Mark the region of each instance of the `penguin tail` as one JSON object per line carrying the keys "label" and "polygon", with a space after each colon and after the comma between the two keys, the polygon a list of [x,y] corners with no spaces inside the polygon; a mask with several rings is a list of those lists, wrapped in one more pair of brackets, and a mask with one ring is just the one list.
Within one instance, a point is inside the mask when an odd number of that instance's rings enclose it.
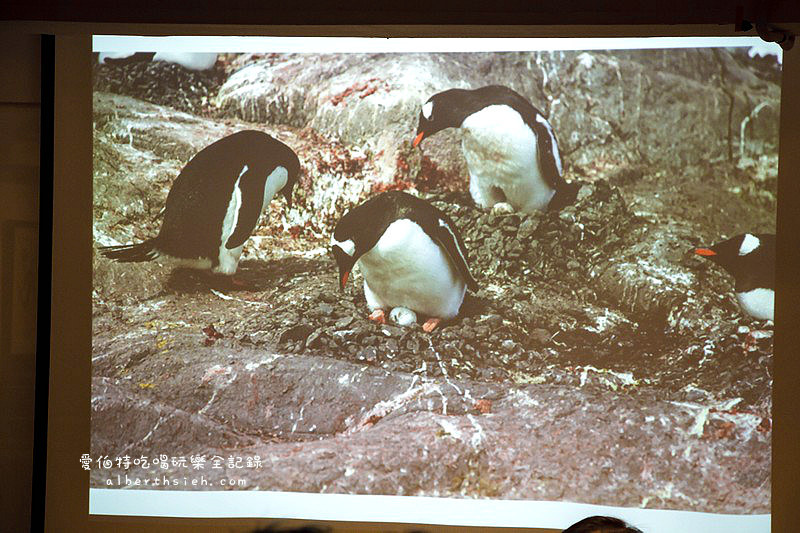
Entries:
{"label": "penguin tail", "polygon": [[99,250],[103,256],[112,260],[125,263],[130,262],[144,262],[156,259],[160,254],[155,248],[155,240],[149,240],[141,243],[125,245],[109,246],[100,247]]}
{"label": "penguin tail", "polygon": [[564,208],[575,203],[578,193],[582,185],[579,181],[574,181],[569,183],[565,183],[557,189],[554,195],[548,205],[548,210],[553,211],[559,211]]}

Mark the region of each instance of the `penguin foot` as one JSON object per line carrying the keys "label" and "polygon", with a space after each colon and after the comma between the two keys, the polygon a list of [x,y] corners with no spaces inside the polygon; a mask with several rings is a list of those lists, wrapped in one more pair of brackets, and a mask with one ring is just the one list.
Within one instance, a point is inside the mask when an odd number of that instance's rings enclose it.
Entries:
{"label": "penguin foot", "polygon": [[401,307],[394,307],[391,312],[389,316],[391,320],[401,326],[408,326],[417,322],[417,316],[415,312],[407,308]]}
{"label": "penguin foot", "polygon": [[424,331],[429,333],[433,331],[437,327],[442,320],[439,318],[435,318],[431,317],[424,323],[422,327]]}
{"label": "penguin foot", "polygon": [[368,317],[368,319],[376,322],[380,324],[386,324],[386,318],[385,313],[383,309],[375,309]]}

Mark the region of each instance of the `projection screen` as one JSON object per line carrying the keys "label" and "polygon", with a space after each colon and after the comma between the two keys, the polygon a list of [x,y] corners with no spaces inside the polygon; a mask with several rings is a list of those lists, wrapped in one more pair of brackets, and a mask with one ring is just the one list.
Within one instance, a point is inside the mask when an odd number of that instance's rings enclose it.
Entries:
{"label": "projection screen", "polygon": [[94,36],[93,48],[93,241],[91,451],[80,459],[90,476],[90,514],[193,517],[270,517],[515,527],[563,527],[591,513],[616,515],[647,531],[769,531],[770,521],[774,251],[781,71],[781,49],[754,38],[430,39]]}

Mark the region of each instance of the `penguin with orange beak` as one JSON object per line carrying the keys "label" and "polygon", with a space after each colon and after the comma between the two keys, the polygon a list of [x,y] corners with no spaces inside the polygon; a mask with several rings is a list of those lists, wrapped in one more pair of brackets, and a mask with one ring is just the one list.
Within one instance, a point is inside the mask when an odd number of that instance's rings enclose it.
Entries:
{"label": "penguin with orange beak", "polygon": [[466,249],[462,239],[451,219],[443,212],[424,200],[401,191],[389,191],[376,196],[347,212],[337,224],[331,241],[333,254],[339,266],[339,287],[343,291],[353,268],[357,263],[364,278],[364,289],[371,320],[384,323],[388,312],[389,318],[401,325],[409,325],[417,321],[417,314],[428,317],[422,328],[429,333],[442,321],[451,319],[458,315],[467,287],[475,291],[478,286],[469,269]]}
{"label": "penguin with orange beak", "polygon": [[417,132],[412,144],[415,148],[425,139],[446,128],[459,128],[463,131],[462,150],[470,175],[470,193],[477,206],[491,208],[498,204],[507,204],[515,211],[530,212],[545,210],[558,210],[575,202],[580,184],[566,182],[562,176],[563,168],[556,135],[549,121],[525,98],[508,87],[493,85],[473,90],[451,89],[433,95],[422,106],[419,116]]}
{"label": "penguin with orange beak", "polygon": [[775,234],[753,234],[747,233],[738,235],[706,248],[695,248],[694,253],[719,265],[732,275],[735,281],[735,292],[737,300],[742,310],[751,317],[761,320],[774,320],[775,276]]}

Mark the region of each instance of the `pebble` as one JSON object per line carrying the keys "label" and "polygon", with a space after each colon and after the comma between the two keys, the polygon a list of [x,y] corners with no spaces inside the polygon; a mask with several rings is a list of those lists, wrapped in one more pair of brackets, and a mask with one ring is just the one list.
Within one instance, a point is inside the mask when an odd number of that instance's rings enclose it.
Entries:
{"label": "pebble", "polygon": [[321,342],[320,342],[325,332],[321,329],[317,329],[308,336],[306,340],[306,348],[314,348],[320,346]]}
{"label": "pebble", "polygon": [[336,321],[335,326],[336,329],[339,330],[347,328],[354,320],[354,317],[350,316],[346,316]]}
{"label": "pebble", "polygon": [[529,335],[529,339],[532,343],[541,345],[546,344],[550,341],[551,335],[547,330],[540,328],[536,328],[531,331]]}
{"label": "pebble", "polygon": [[490,314],[485,318],[484,323],[491,328],[500,328],[503,324],[503,319],[500,315],[494,314]]}
{"label": "pebble", "polygon": [[374,362],[377,358],[377,351],[375,347],[368,347],[363,349],[358,353],[357,357],[359,360],[363,360],[369,362]]}

